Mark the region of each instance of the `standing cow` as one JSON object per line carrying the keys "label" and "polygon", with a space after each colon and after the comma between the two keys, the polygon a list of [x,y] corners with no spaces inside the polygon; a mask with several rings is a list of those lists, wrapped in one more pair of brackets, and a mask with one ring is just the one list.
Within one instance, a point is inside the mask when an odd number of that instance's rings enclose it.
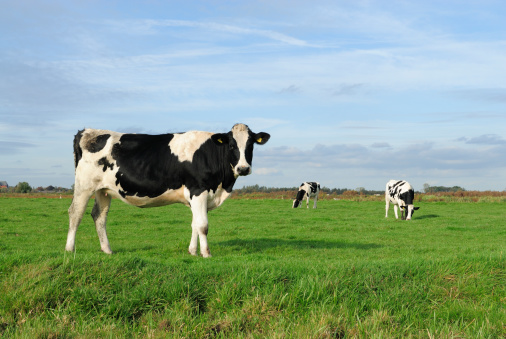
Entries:
{"label": "standing cow", "polygon": [[386,207],[386,213],[385,217],[388,217],[388,212],[390,203],[394,203],[394,211],[396,219],[398,219],[397,205],[401,210],[401,220],[411,220],[414,210],[418,210],[420,207],[414,207],[413,203],[414,199],[414,191],[411,185],[407,181],[401,180],[390,180],[386,185],[385,195]]}
{"label": "standing cow", "polygon": [[198,131],[162,135],[126,134],[104,130],[86,129],[78,132],[74,139],[75,183],[73,200],[69,210],[69,230],[65,250],[74,251],[76,233],[90,198],[95,193],[95,202],[91,214],[95,223],[102,251],[108,254],[112,254],[106,232],[106,221],[112,195],[129,204],[139,207],[154,207],[177,203],[182,203],[191,208],[193,216],[192,223],[192,234],[189,250],[190,254],[197,255],[197,243],[200,238],[200,251],[203,257],[211,257],[207,241],[208,227],[208,219],[207,212],[221,205],[230,195],[237,178],[251,173],[254,144],[264,145],[271,136],[265,132],[253,133],[245,124],[235,124],[229,133],[214,133]]}
{"label": "standing cow", "polygon": [[303,182],[300,186],[296,197],[293,202],[293,208],[302,207],[301,202],[304,199],[306,199],[306,207],[309,208],[309,200],[311,195],[314,195],[314,204],[313,208],[316,209],[317,207],[317,202],[320,189],[320,184],[317,182]]}

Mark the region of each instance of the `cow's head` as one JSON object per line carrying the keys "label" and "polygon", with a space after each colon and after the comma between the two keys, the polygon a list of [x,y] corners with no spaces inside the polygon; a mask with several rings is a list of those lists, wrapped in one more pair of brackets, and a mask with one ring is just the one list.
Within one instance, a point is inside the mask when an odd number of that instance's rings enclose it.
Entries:
{"label": "cow's head", "polygon": [[[298,206],[302,206],[300,204],[302,200],[303,200],[306,193],[305,189],[299,188],[299,190],[295,199],[294,199],[292,207],[295,208],[297,208]],[[302,186],[305,184],[303,183],[301,186]]]}
{"label": "cow's head", "polygon": [[412,216],[414,213],[414,211],[419,209],[419,207],[415,207],[414,205],[410,204],[411,205],[400,206],[401,212],[401,219],[404,220],[411,220]]}
{"label": "cow's head", "polygon": [[261,145],[265,144],[269,140],[270,136],[269,134],[264,132],[256,133],[252,132],[247,125],[241,124],[235,124],[229,133],[217,133],[212,135],[211,139],[218,145],[227,146],[229,147],[228,160],[233,171],[235,177],[248,175],[252,172],[251,168],[253,155],[253,148],[255,143]]}

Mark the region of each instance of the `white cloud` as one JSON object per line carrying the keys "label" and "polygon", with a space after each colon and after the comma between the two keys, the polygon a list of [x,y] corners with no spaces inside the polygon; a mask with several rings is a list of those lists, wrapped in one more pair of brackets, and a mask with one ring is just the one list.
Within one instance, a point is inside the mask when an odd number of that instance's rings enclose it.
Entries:
{"label": "white cloud", "polygon": [[254,173],[257,175],[262,175],[260,176],[267,175],[277,175],[283,173],[278,169],[271,168],[267,168],[263,167],[265,168],[258,168],[254,170]]}

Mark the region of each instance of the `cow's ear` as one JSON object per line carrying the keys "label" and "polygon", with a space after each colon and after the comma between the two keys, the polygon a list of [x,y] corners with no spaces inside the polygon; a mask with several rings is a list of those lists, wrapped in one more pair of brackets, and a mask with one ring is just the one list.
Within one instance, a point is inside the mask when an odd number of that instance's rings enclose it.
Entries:
{"label": "cow's ear", "polygon": [[256,133],[254,136],[255,143],[262,145],[266,143],[270,138],[270,134],[263,132],[259,132],[261,133]]}
{"label": "cow's ear", "polygon": [[414,207],[414,210],[417,210],[421,207]]}
{"label": "cow's ear", "polygon": [[219,145],[224,145],[229,143],[229,137],[227,134],[221,133],[216,133],[211,136],[212,141],[216,144]]}

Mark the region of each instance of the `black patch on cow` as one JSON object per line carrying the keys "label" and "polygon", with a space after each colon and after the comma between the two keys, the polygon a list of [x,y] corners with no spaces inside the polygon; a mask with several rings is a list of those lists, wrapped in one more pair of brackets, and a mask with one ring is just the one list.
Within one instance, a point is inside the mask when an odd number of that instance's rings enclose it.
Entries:
{"label": "black patch on cow", "polygon": [[[175,166],[178,161],[176,156],[172,155],[168,145],[174,134],[158,135],[132,134],[125,134],[120,137],[119,143],[114,144],[111,154],[118,167],[118,171],[116,174],[116,184],[120,184],[123,190],[119,192],[122,196],[137,194],[140,197],[154,197],[158,196],[167,190],[170,186],[169,182],[170,180],[168,170]],[[179,175],[176,172],[174,176]]]}
{"label": "black patch on cow", "polygon": [[315,182],[308,182],[308,185],[309,183],[311,189],[311,193],[316,193],[317,189],[319,190],[320,189],[320,185]]}
{"label": "black patch on cow", "polygon": [[113,170],[114,166],[114,164],[109,162],[106,157],[104,157],[98,160],[98,166],[103,165],[103,170],[104,172],[108,169],[106,168],[110,168],[110,170]]}
{"label": "black patch on cow", "polygon": [[249,132],[249,136],[248,140],[246,144],[245,153],[245,158],[248,164],[252,164],[253,154],[254,145],[255,141],[255,135],[249,129],[248,134]]}
{"label": "black patch on cow", "polygon": [[399,185],[400,186],[404,185],[406,182],[402,180],[398,181],[391,187],[395,188]]}
{"label": "black patch on cow", "polygon": [[84,130],[85,129],[78,131],[74,138],[73,149],[74,147],[74,155],[75,167],[76,169],[79,162],[82,157],[83,151],[82,153],[82,148],[80,147],[80,143]]}
{"label": "black patch on cow", "polygon": [[[222,188],[231,193],[236,180],[232,168],[236,166],[239,160],[238,153],[235,149],[232,150],[228,147],[215,144],[210,138],[202,144],[195,152],[191,163],[183,162],[187,165],[185,168],[187,174],[185,184],[190,190],[190,195],[200,195],[203,191],[208,190],[216,191],[219,185],[222,184]],[[228,144],[235,143],[235,139],[231,138]],[[247,162],[251,165],[251,160]],[[254,147],[251,143],[251,149]]]}
{"label": "black patch on cow", "polygon": [[400,195],[400,199],[405,202],[406,205],[412,205],[414,200],[414,190],[411,189],[401,194]]}
{"label": "black patch on cow", "polygon": [[110,134],[102,134],[90,140],[86,147],[87,150],[92,153],[96,153],[102,150],[105,146],[110,136]]}
{"label": "black patch on cow", "polygon": [[113,146],[112,155],[118,167],[118,171],[116,175],[116,183],[121,185],[123,190],[119,192],[122,196],[157,197],[169,189],[178,189],[185,185],[190,191],[190,198],[207,190],[216,191],[221,182],[226,192],[231,192],[235,182],[235,178],[232,171],[231,164],[236,165],[230,161],[236,158],[235,154],[225,145],[218,145],[210,139],[204,142],[194,153],[192,162],[185,161],[181,162],[176,155],[172,154],[169,144],[174,135],[170,134],[158,135],[132,134],[123,134],[118,143]]}
{"label": "black patch on cow", "polygon": [[300,189],[297,194],[296,199],[297,200],[303,200],[306,194],[306,191],[304,189]]}

